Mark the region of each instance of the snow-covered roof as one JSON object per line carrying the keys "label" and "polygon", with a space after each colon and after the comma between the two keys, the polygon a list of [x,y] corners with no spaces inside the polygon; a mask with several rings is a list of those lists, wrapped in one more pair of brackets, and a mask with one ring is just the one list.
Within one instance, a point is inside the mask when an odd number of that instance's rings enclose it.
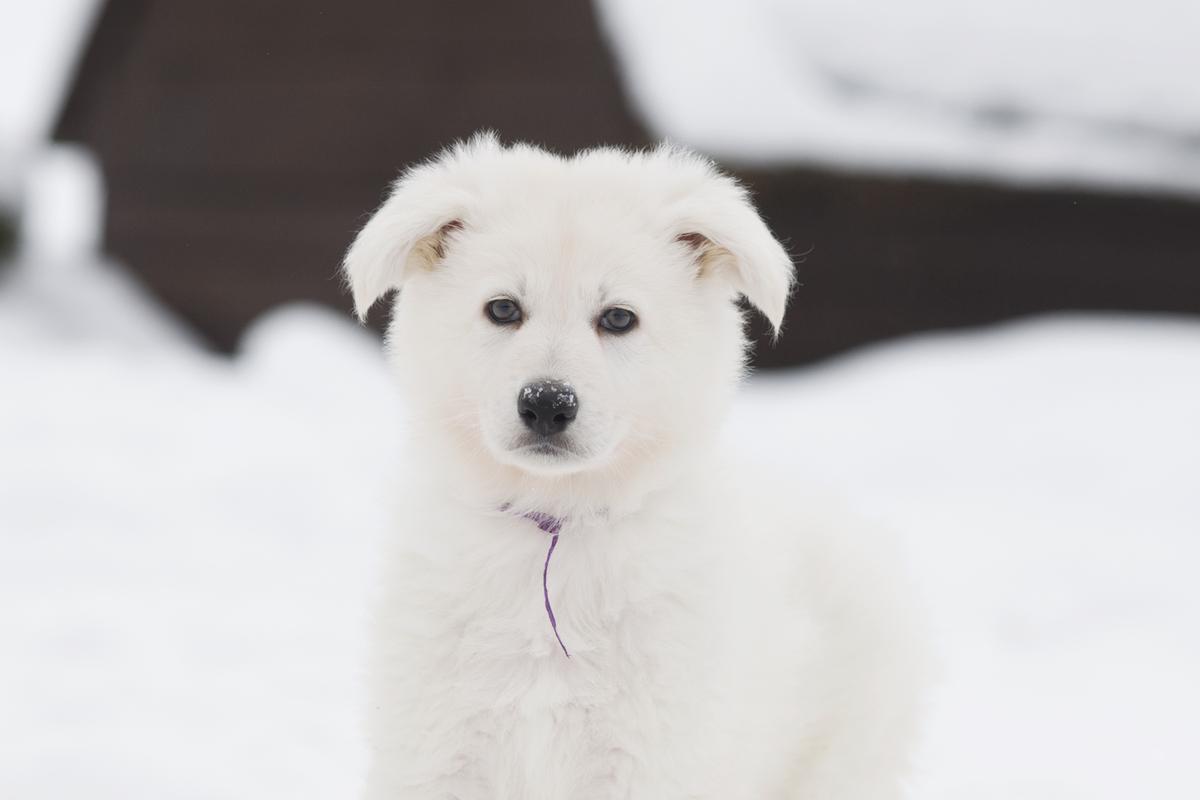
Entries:
{"label": "snow-covered roof", "polygon": [[5,3],[0,8],[0,148],[27,149],[48,134],[85,37],[100,4],[95,0],[40,0],[27,3]]}
{"label": "snow-covered roof", "polygon": [[[636,104],[653,132],[699,148],[730,162],[818,164],[850,169],[982,177],[1010,183],[1077,183],[1154,191],[1200,192],[1200,92],[1194,88],[1200,69],[1200,4],[1189,0],[1014,0],[1003,3],[953,0],[845,1],[733,0],[596,0]],[[98,3],[94,0],[45,0],[39,3],[7,4],[0,14],[0,151],[26,148],[46,135]]]}
{"label": "snow-covered roof", "polygon": [[861,1],[789,0],[597,0],[636,103],[654,131],[737,163],[805,163],[847,168],[986,177],[1014,183],[1078,183],[1155,190],[1200,191],[1200,93],[1194,86],[1200,67],[1200,4],[1187,0],[1015,0],[1003,3],[955,0]]}
{"label": "snow-covered roof", "polygon": [[37,149],[47,136],[67,87],[84,39],[99,6],[98,0],[38,0],[38,2],[14,2],[0,4],[0,209],[17,203],[23,174],[22,163],[29,153]]}

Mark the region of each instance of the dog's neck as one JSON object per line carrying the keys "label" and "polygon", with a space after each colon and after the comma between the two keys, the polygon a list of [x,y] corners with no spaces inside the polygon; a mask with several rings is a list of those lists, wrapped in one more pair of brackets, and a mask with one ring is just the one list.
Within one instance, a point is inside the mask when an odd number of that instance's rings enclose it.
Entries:
{"label": "dog's neck", "polygon": [[[558,535],[561,531],[564,521],[562,518],[557,517],[541,512],[524,512],[520,516],[536,524],[543,533],[554,536]],[[501,510],[509,511],[509,507],[505,506]]]}
{"label": "dog's neck", "polygon": [[[564,655],[570,659],[570,654],[558,630],[557,618],[554,613],[549,592],[548,577],[551,560],[557,545],[559,537],[564,521],[560,518],[539,512],[525,512],[520,515],[536,525],[541,531],[549,536],[549,543],[543,567],[542,582],[544,605],[548,620],[555,637]],[[510,510],[505,506],[502,511]]]}

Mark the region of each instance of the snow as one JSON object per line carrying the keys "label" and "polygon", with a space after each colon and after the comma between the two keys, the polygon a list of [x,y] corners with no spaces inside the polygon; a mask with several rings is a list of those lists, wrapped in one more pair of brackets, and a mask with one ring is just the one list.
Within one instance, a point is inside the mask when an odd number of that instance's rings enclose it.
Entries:
{"label": "snow", "polygon": [[96,0],[38,0],[38,2],[6,2],[0,6],[0,93],[0,149],[27,150],[47,136],[72,74],[84,39],[100,5]]}
{"label": "snow", "polygon": [[1194,76],[1200,72],[1200,5],[1188,0],[1016,0],[1004,3],[933,0],[843,2],[827,0],[797,3],[786,0],[664,0],[651,4],[630,0],[598,0],[597,4],[619,58],[629,91],[653,131],[732,162],[824,164],[843,168],[979,177],[1015,184],[1075,184],[1194,194],[1200,191],[1200,95],[1194,91]]}
{"label": "snow", "polygon": [[[386,528],[401,413],[375,339],[335,312],[302,306],[283,308],[257,322],[232,360],[201,351],[162,313],[118,291],[124,305],[94,317],[87,335],[50,336],[60,304],[29,302],[27,280],[0,284],[0,443],[0,631],[0,797],[164,798],[347,797],[356,791],[366,758],[358,727],[365,628],[375,549]],[[1054,317],[977,332],[928,336],[881,346],[812,370],[759,376],[747,387],[728,434],[803,481],[833,487],[866,515],[903,535],[933,617],[945,677],[935,696],[914,796],[924,800],[1200,797],[1200,775],[1190,767],[1200,735],[1200,587],[1200,490],[1200,322],[1167,317]],[[132,316],[143,334],[102,335],[105,321]],[[41,280],[41,295],[65,293],[67,284]],[[118,269],[92,265],[96,283]]]}
{"label": "snow", "polygon": [[1061,316],[976,333],[932,336],[887,345],[815,372],[759,379],[740,406],[733,425],[740,438],[754,438],[773,461],[790,463],[797,481],[826,481],[857,501],[856,506],[903,535],[934,618],[946,668],[922,760],[919,798],[1183,798],[1200,796],[1200,778],[1188,769],[1200,731],[1200,596],[1195,577],[1200,561],[1200,324],[1193,320]]}
{"label": "snow", "polygon": [[6,638],[0,666],[0,797],[222,798],[347,796],[363,768],[363,753],[357,736],[358,688],[372,535],[387,505],[382,483],[395,424],[388,405],[389,387],[372,337],[319,311],[293,309],[264,321],[250,333],[239,359],[228,361],[172,342],[139,350],[79,339],[37,345],[0,336],[0,369],[7,381],[0,407],[0,531],[0,627]]}
{"label": "snow", "polygon": [[[358,725],[364,641],[376,546],[385,534],[402,417],[375,338],[331,311],[292,305],[261,318],[232,359],[210,354],[118,264],[93,257],[99,216],[94,170],[77,151],[55,151],[29,162],[21,264],[0,268],[0,798],[322,798],[354,795],[366,760]],[[1200,721],[1200,321],[1146,316],[1057,316],[973,332],[932,335],[883,345],[811,370],[760,376],[746,388],[727,433],[801,482],[825,485],[904,538],[933,620],[945,674],[934,698],[912,796],[924,800],[1198,798],[1200,775],[1192,766]],[[1186,83],[1196,71],[1196,4],[1162,0],[1108,5],[1026,0],[1000,6],[920,0],[902,5],[754,2],[633,3],[603,0],[639,102],[658,131],[744,162],[768,159],[1194,191],[1200,183],[1195,144],[1200,98]],[[0,145],[28,149],[45,133],[78,41],[97,5],[91,0],[48,0],[0,8],[0,75],[21,75],[0,93]],[[1020,125],[982,124],[1008,115]]]}
{"label": "snow", "polygon": [[178,324],[122,266],[95,256],[101,241],[104,199],[103,181],[94,159],[85,151],[73,146],[57,146],[39,151],[27,160],[22,195],[25,204],[20,219],[18,264],[6,275],[0,274],[0,335],[11,345],[26,343],[36,346],[49,342],[87,342],[121,346],[127,352],[197,343],[194,336]]}

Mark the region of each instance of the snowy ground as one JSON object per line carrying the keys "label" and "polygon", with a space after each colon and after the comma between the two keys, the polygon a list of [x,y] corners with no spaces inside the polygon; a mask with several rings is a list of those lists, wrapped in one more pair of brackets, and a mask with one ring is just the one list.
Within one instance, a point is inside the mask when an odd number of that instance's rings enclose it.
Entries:
{"label": "snowy ground", "polygon": [[[353,796],[365,761],[356,721],[373,548],[381,533],[400,414],[373,338],[332,312],[293,306],[262,319],[232,361],[197,350],[130,286],[111,288],[82,330],[61,330],[54,316],[79,305],[59,283],[9,279],[0,288],[0,781],[0,797],[43,799],[321,798]],[[834,487],[867,513],[905,536],[934,615],[946,676],[935,702],[914,797],[924,800],[1185,800],[1200,796],[1194,749],[1200,738],[1200,413],[1200,321],[1093,317],[1044,319],[982,332],[935,336],[889,345],[811,371],[762,377],[749,385],[729,431],[806,480]]]}
{"label": "snowy ground", "polygon": [[[233,360],[206,355],[111,264],[84,271],[53,246],[36,252],[39,270],[0,276],[0,798],[193,800],[352,797],[365,761],[357,727],[365,611],[401,418],[373,338],[329,311],[290,307],[260,321]],[[1200,728],[1200,320],[1066,317],[890,344],[813,370],[752,381],[730,424],[730,433],[805,481],[823,483],[904,536],[928,599],[945,662],[913,795],[920,800],[1194,800],[1200,793],[1194,754]],[[1199,191],[1196,4],[1179,0],[1096,2],[1025,0],[992,9],[937,0],[903,3],[660,2],[601,0],[634,94],[656,131],[745,162],[774,159],[1043,182],[1063,180]],[[57,0],[0,11],[0,61],[10,78],[0,95],[0,148],[25,152],[45,133],[95,0]],[[13,187],[0,151],[0,201]],[[60,202],[43,218],[52,230],[63,218]]]}

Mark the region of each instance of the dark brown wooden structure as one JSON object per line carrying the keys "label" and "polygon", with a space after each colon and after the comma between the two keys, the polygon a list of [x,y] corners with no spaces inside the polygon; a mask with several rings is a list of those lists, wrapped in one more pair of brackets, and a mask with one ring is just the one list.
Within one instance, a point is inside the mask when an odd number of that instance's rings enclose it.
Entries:
{"label": "dark brown wooden structure", "polygon": [[402,2],[350,0],[329,3],[306,0],[108,0],[56,129],[58,138],[86,143],[98,153],[108,181],[107,247],[219,347],[229,349],[246,323],[270,306],[293,298],[349,306],[334,273],[345,247],[401,168],[482,127],[563,149],[646,140],[620,94],[614,68],[588,3],[539,0]]}
{"label": "dark brown wooden structure", "polygon": [[755,188],[761,211],[794,253],[811,252],[797,266],[801,283],[789,312],[789,331],[775,347],[759,346],[757,364],[767,367],[810,361],[862,344],[914,332],[988,324],[1022,316],[1065,310],[1200,313],[1200,201],[1076,190],[1032,190],[935,180],[786,171],[744,175]]}
{"label": "dark brown wooden structure", "polygon": [[[304,298],[349,308],[335,272],[341,253],[390,180],[404,166],[481,127],[567,151],[598,143],[643,144],[649,140],[622,93],[615,66],[587,0],[442,0],[430,3],[292,0],[108,0],[57,128],[57,138],[85,143],[99,154],[110,188],[107,246],[220,349],[233,347],[242,328],[268,306]],[[746,174],[771,225],[796,253],[807,253],[786,338],[757,355],[762,366],[805,363],[859,344],[909,332],[982,323],[1062,308],[1200,312],[1200,203],[1072,191],[1034,191],[945,182],[782,170]]]}
{"label": "dark brown wooden structure", "polygon": [[15,240],[15,223],[7,208],[0,206],[0,267],[13,248]]}

